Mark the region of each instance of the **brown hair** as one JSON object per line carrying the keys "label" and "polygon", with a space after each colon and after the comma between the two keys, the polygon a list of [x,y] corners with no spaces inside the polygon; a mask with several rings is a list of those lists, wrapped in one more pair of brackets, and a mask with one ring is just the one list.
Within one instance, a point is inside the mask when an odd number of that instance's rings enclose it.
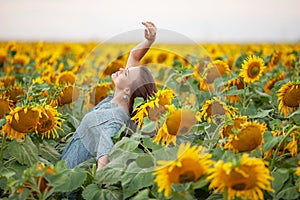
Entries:
{"label": "brown hair", "polygon": [[145,66],[141,66],[140,69],[139,73],[139,77],[134,81],[132,82],[131,89],[132,92],[131,93],[129,101],[129,112],[131,116],[134,116],[133,109],[134,99],[137,97],[141,97],[145,100],[152,96],[154,96],[157,91],[157,88],[155,82],[151,73],[149,69],[148,70]]}

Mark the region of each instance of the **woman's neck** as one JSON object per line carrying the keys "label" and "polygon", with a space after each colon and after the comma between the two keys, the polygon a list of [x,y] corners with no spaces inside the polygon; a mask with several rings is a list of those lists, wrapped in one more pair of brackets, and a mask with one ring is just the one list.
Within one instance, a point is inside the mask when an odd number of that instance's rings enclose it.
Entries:
{"label": "woman's neck", "polygon": [[122,108],[123,108],[126,113],[129,114],[129,112],[128,103],[129,99],[125,99],[124,100],[123,95],[119,95],[115,93],[111,101],[112,103],[116,104]]}

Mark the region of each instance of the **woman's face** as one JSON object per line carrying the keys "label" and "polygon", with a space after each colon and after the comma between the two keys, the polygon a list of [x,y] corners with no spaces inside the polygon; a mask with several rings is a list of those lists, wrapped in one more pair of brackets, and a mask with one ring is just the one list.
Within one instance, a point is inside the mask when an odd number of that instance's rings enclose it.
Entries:
{"label": "woman's face", "polygon": [[113,81],[116,87],[120,89],[130,88],[131,83],[139,77],[140,70],[139,67],[130,67],[130,68],[123,69],[125,68],[120,68],[120,70],[116,72],[111,75]]}

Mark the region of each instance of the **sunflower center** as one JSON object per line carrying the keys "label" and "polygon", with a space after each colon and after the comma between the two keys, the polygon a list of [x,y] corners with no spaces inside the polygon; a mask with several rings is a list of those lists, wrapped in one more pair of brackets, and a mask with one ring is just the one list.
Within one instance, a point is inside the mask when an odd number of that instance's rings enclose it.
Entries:
{"label": "sunflower center", "polygon": [[190,182],[195,180],[195,175],[193,171],[187,171],[184,173],[179,175],[179,182],[183,184],[184,183]]}
{"label": "sunflower center", "polygon": [[254,78],[252,77],[256,77],[259,73],[260,69],[258,65],[257,67],[255,64],[255,66],[251,66],[249,70],[249,77]]}
{"label": "sunflower center", "polygon": [[241,130],[238,134],[238,140],[233,140],[232,144],[234,148],[240,152],[244,152],[251,151],[258,147],[261,144],[262,140],[262,133],[258,126],[249,126],[248,127]]}
{"label": "sunflower center", "polygon": [[244,183],[238,183],[236,184],[235,184],[231,187],[235,190],[244,190],[245,189],[247,185]]}
{"label": "sunflower center", "polygon": [[18,112],[19,118],[18,122],[14,117],[11,123],[11,127],[15,130],[21,133],[28,133],[34,131],[35,128],[38,122],[39,113],[36,111],[29,109],[26,113],[22,110]]}
{"label": "sunflower center", "polygon": [[285,105],[289,107],[299,107],[300,101],[300,85],[297,86],[299,87],[295,87],[295,86],[289,89],[286,93],[283,98],[284,104]]}
{"label": "sunflower center", "polygon": [[223,106],[222,104],[221,106],[221,104],[217,102],[213,102],[209,107],[207,110],[208,117],[209,116],[222,115],[225,115],[226,111]]}

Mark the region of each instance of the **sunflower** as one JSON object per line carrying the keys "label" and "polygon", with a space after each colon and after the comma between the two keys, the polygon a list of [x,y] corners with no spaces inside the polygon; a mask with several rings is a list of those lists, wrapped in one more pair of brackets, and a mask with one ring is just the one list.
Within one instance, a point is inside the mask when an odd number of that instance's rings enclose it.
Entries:
{"label": "sunflower", "polygon": [[221,138],[225,138],[231,136],[229,135],[233,135],[235,131],[238,131],[241,127],[243,123],[247,122],[248,118],[247,116],[234,116],[232,120],[233,121],[233,125],[229,124],[224,126],[220,131],[220,134]]}
{"label": "sunflower", "polygon": [[296,60],[296,55],[294,54],[287,54],[289,55],[283,56],[282,61],[283,66],[288,70],[290,70],[295,66]]}
{"label": "sunflower", "polygon": [[300,138],[299,139],[300,134],[299,130],[294,130],[292,134],[290,135],[292,139],[290,142],[289,140],[289,142],[285,148],[286,149],[290,152],[291,156],[297,156],[298,154],[298,145]]}
{"label": "sunflower", "polygon": [[12,87],[10,87],[6,89],[3,93],[3,95],[7,97],[11,100],[12,100],[13,104],[16,104],[21,98],[21,96],[25,95],[26,91],[22,87],[16,86]]}
{"label": "sunflower", "polygon": [[119,71],[120,68],[125,68],[126,64],[125,61],[118,59],[116,60],[115,60],[108,65],[105,69],[103,73],[104,76],[109,76],[114,73],[114,72]]}
{"label": "sunflower", "polygon": [[299,107],[300,101],[300,83],[297,83],[289,82],[285,84],[277,91],[277,94],[279,103],[278,108],[279,112],[284,114],[285,117],[289,114],[294,111]]}
{"label": "sunflower", "polygon": [[226,149],[227,148],[231,149],[235,152],[247,152],[252,151],[258,147],[260,147],[263,142],[263,135],[266,130],[267,130],[266,125],[265,123],[261,124],[257,122],[253,121],[255,122],[246,122],[242,124],[240,129],[236,132],[238,133],[229,136],[229,141],[225,144],[224,148]]}
{"label": "sunflower", "polygon": [[112,85],[109,83],[102,83],[95,85],[87,95],[87,101],[92,105],[97,105],[98,103],[109,95],[109,91],[112,89]]}
{"label": "sunflower", "polygon": [[66,71],[62,72],[58,77],[57,82],[58,86],[60,84],[71,84],[71,85],[75,83],[76,79],[76,75],[73,72],[69,71]]}
{"label": "sunflower", "polygon": [[13,106],[12,101],[7,98],[3,97],[0,97],[0,118],[3,118],[8,111],[9,111],[12,106]]}
{"label": "sunflower", "polygon": [[25,134],[28,133],[32,132],[35,130],[41,116],[42,111],[40,107],[41,106],[34,106],[26,107],[28,106],[25,106],[21,107],[17,107],[11,111],[10,112],[6,117],[6,123],[3,128],[2,130],[5,135],[10,139],[15,139],[19,140],[25,137]]}
{"label": "sunflower", "polygon": [[282,52],[280,51],[276,51],[272,54],[271,59],[268,63],[267,71],[270,71],[280,63],[282,55]]}
{"label": "sunflower", "polygon": [[57,132],[57,129],[63,131],[62,126],[62,122],[64,121],[61,117],[61,113],[60,113],[53,107],[49,105],[45,105],[42,109],[41,116],[39,119],[38,123],[35,130],[36,133],[41,133],[42,135],[42,139],[44,139],[44,137],[50,138],[51,134],[53,138],[58,138],[59,136]]}
{"label": "sunflower", "polygon": [[[300,176],[300,167],[298,167],[295,173],[297,176]],[[299,164],[299,163],[298,162],[298,164]]]}
{"label": "sunflower", "polygon": [[7,60],[8,60],[8,55],[6,50],[2,48],[0,48],[0,65],[1,67],[3,63]]}
{"label": "sunflower", "polygon": [[201,79],[200,77],[200,89],[203,90],[207,90],[213,91],[214,89],[214,83],[215,79],[216,79],[223,76],[225,74],[230,74],[230,70],[228,64],[225,62],[220,60],[216,60],[211,63],[208,64],[206,69],[204,72],[203,78]]}
{"label": "sunflower", "polygon": [[61,91],[58,96],[56,100],[53,100],[50,104],[50,105],[55,107],[56,106],[62,106],[66,104],[69,104],[75,101],[79,98],[80,92],[80,88],[76,86],[70,85],[66,85]]}
{"label": "sunflower", "polygon": [[270,170],[264,165],[266,164],[262,159],[258,158],[250,158],[247,154],[243,154],[240,161],[236,164],[230,162],[224,163],[223,159],[216,163],[214,167],[209,169],[210,174],[207,179],[211,182],[208,189],[214,189],[214,192],[222,192],[227,194],[227,199],[235,199],[235,197],[239,197],[243,199],[264,199],[263,190],[274,192],[274,191],[271,187],[270,181],[274,179],[274,178],[270,176]]}
{"label": "sunflower", "polygon": [[[141,126],[144,118],[147,117],[155,121],[160,118],[160,115],[165,113],[165,107],[166,105],[170,105],[172,100],[175,96],[175,93],[170,89],[165,89],[163,90],[158,90],[154,97],[147,99],[145,103],[138,107],[133,111],[134,115],[131,119],[136,122],[139,126]],[[149,113],[151,113],[151,116],[149,116]]]}
{"label": "sunflower", "polygon": [[0,78],[0,83],[3,83],[3,85],[6,89],[7,88],[14,85],[15,81],[15,76],[5,76],[7,77]]}
{"label": "sunflower", "polygon": [[[39,192],[43,194],[46,192],[50,191],[53,187],[53,186],[48,185],[48,181],[45,179],[45,175],[50,174],[55,174],[57,173],[53,166],[54,165],[47,166],[43,163],[39,163],[35,166],[33,166],[34,168],[33,173],[30,173],[24,174],[25,181],[22,186],[18,188],[17,193],[21,193],[25,190],[23,189],[27,189],[34,195],[36,195],[37,191],[35,190],[36,188],[36,186],[38,186]],[[32,176],[34,177],[27,177],[28,175]]]}
{"label": "sunflower", "polygon": [[203,106],[200,111],[199,113],[198,111],[196,118],[197,116],[198,121],[203,122],[201,121],[206,120],[210,123],[212,119],[214,123],[217,116],[227,116],[229,117],[234,116],[237,110],[238,109],[230,106],[227,106],[225,103],[220,100],[216,98],[215,98],[211,100],[206,100]]}
{"label": "sunflower", "polygon": [[168,116],[162,127],[158,130],[157,134],[154,140],[154,142],[166,144],[167,147],[171,142],[175,145],[176,145],[176,138],[177,134],[179,136],[187,134],[191,129],[196,122],[197,120],[194,113],[190,110],[185,108],[179,109],[175,109],[174,106],[168,106],[168,110],[169,110]]}
{"label": "sunflower", "polygon": [[27,55],[23,54],[16,54],[13,59],[13,64],[15,65],[19,64],[24,67],[26,65],[29,63],[30,59]]}
{"label": "sunflower", "polygon": [[250,56],[245,60],[244,61],[242,65],[242,69],[240,73],[239,72],[239,76],[243,78],[245,83],[251,83],[256,81],[260,78],[266,67],[265,67],[263,59],[257,56],[253,55],[254,56]]}
{"label": "sunflower", "polygon": [[210,154],[205,154],[205,149],[200,146],[190,146],[190,143],[184,144],[182,143],[179,147],[177,154],[177,159],[172,161],[167,161],[161,160],[157,162],[159,166],[156,166],[152,175],[156,176],[154,180],[158,186],[158,192],[164,191],[164,196],[167,197],[171,195],[171,190],[172,184],[184,184],[190,182],[195,182],[204,175],[208,173],[208,169],[214,162],[209,159],[213,156]]}
{"label": "sunflower", "polygon": [[209,84],[211,84],[213,83],[215,79],[221,77],[224,73],[229,74],[230,72],[230,71],[229,67],[227,63],[221,60],[216,60],[209,64],[208,65],[205,78],[206,78],[206,82]]}
{"label": "sunflower", "polygon": [[271,89],[274,87],[275,83],[279,81],[284,79],[285,73],[286,72],[283,72],[280,74],[268,81],[264,87],[264,89],[265,93],[270,94],[271,94]]}
{"label": "sunflower", "polygon": [[[224,89],[225,94],[231,87],[236,86],[237,90],[245,89],[244,88],[244,82],[242,78],[240,76],[239,78],[231,80],[228,80],[226,87]],[[236,103],[240,100],[240,96],[238,95],[232,95],[230,96],[226,96],[226,97],[230,104],[231,103]]]}

